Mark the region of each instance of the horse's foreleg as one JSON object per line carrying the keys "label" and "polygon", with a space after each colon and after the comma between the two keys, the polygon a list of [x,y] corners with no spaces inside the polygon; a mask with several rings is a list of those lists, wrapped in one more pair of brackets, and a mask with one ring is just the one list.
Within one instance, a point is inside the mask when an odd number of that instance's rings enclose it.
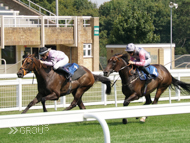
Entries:
{"label": "horse's foreleg", "polygon": [[45,101],[48,100],[57,100],[60,98],[56,95],[57,94],[53,92],[53,93],[50,94],[44,97],[42,97],[42,101],[41,102],[43,107],[43,111],[46,112],[47,112],[46,106],[45,105]]}
{"label": "horse's foreleg", "polygon": [[[144,105],[148,105],[152,103],[152,101],[150,95],[151,94],[145,96],[146,101]],[[140,122],[145,122],[145,121],[147,117],[143,116],[145,117],[141,117]],[[139,117],[135,118],[138,119],[138,118]]]}
{"label": "horse's foreleg", "polygon": [[[124,106],[128,106],[131,101],[138,99],[138,95],[137,97],[136,93],[134,93],[128,97],[125,97],[125,99],[123,105]],[[123,118],[125,119],[122,120],[123,124],[127,124],[127,119]]]}
{"label": "horse's foreleg", "polygon": [[33,101],[30,102],[22,113],[22,114],[27,112],[29,109],[31,107],[40,101],[35,97],[33,100]]}

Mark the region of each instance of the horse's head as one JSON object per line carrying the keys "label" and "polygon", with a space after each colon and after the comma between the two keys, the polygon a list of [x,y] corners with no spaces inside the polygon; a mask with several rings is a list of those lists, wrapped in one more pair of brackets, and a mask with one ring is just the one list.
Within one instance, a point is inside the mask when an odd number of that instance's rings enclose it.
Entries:
{"label": "horse's head", "polygon": [[34,55],[30,55],[28,56],[22,61],[22,65],[18,72],[17,71],[17,76],[20,78],[22,78],[28,73],[31,71],[33,71],[35,66],[34,59],[35,58]]}
{"label": "horse's head", "polygon": [[[111,73],[116,72],[117,72],[122,68],[124,64],[126,65],[127,61],[128,61],[129,55],[127,54],[117,54],[115,55],[108,60],[108,63],[106,67],[103,72],[104,72],[104,76],[107,76],[108,77]],[[122,59],[124,56],[125,63],[124,63]]]}

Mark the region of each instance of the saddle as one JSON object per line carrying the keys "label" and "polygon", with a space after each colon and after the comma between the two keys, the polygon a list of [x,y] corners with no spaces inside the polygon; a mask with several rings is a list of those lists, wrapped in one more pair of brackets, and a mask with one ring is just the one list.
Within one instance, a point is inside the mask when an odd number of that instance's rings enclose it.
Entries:
{"label": "saddle", "polygon": [[[146,94],[148,83],[152,81],[147,81],[147,74],[143,72],[145,71],[140,70],[137,68],[137,72],[139,76],[140,80],[146,80],[143,92],[143,94]],[[155,80],[156,76],[157,78],[159,74],[158,75],[157,68],[151,65],[150,65],[146,67],[146,69]]]}
{"label": "saddle", "polygon": [[56,70],[55,70],[56,72],[65,76],[65,78],[71,80],[69,79],[73,80],[71,81],[76,80],[86,73],[84,69],[79,65],[75,63],[67,63],[69,64],[64,65],[66,66],[60,67]]}

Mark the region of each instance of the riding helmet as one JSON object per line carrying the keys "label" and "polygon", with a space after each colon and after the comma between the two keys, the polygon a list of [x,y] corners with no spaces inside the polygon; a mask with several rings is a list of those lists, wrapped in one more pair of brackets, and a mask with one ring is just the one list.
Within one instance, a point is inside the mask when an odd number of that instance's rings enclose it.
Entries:
{"label": "riding helmet", "polygon": [[130,52],[134,51],[136,47],[135,46],[133,43],[129,43],[126,47],[126,50],[124,51]]}
{"label": "riding helmet", "polygon": [[48,48],[44,47],[41,47],[39,51],[39,55],[42,55],[48,52],[49,51]]}

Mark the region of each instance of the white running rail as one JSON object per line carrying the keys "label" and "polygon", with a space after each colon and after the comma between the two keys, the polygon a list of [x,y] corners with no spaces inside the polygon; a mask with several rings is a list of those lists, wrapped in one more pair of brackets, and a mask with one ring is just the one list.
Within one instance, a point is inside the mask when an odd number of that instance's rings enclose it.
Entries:
{"label": "white running rail", "polygon": [[[15,74],[0,74],[0,80],[1,78],[0,87],[0,96],[1,94],[0,101],[1,105],[0,107],[0,111],[10,111],[17,110],[21,111],[21,110],[25,109],[26,105],[34,98],[37,93],[37,89],[32,89],[34,88],[32,85],[32,81],[36,87],[37,82],[34,78],[34,82],[30,79],[24,79],[30,77],[30,78],[34,77],[32,73],[25,75],[25,78],[21,79],[17,79],[17,75]],[[105,94],[105,85],[101,87],[96,88],[92,86],[92,91],[94,95],[93,97],[89,96],[87,92],[85,96],[89,99],[84,103],[85,106],[92,105],[100,105],[115,104],[116,108],[118,103],[123,103],[123,100],[124,96],[121,92],[121,87],[116,87],[116,83],[112,89],[112,93],[114,93],[114,96],[109,97],[111,96]],[[181,95],[180,91],[178,89],[175,91],[171,90],[171,93],[169,89],[169,97],[167,91],[166,94],[168,95],[160,97],[159,101],[169,100],[170,104],[172,100],[176,100],[180,101],[182,99],[190,99],[190,95]],[[59,107],[64,108],[68,106],[69,106],[70,100],[72,101],[73,97],[65,96],[61,98],[60,97],[60,101],[55,101],[53,106],[53,102],[49,103],[52,105],[48,105],[45,107],[50,108],[55,108],[56,111],[58,106]],[[179,80],[181,79],[179,78],[185,77],[187,82],[189,81],[190,73],[190,69],[186,70],[174,70],[170,71],[173,76]],[[118,75],[117,73],[111,75],[110,78],[113,81],[117,79]],[[145,98],[143,97],[138,100],[132,101],[135,102],[144,102]],[[41,105],[37,106],[34,106],[30,109],[42,109]],[[4,90],[11,87],[17,89],[8,91]],[[95,74],[104,74],[101,72],[92,72]],[[25,89],[25,88],[29,88],[27,93]],[[9,102],[9,105],[6,105],[7,102]],[[121,81],[117,81],[118,84]],[[30,89],[29,87],[33,87],[33,88]],[[91,91],[89,94],[92,95]],[[98,96],[102,93],[100,97]],[[30,96],[30,92],[32,93]],[[16,95],[14,94],[12,93],[16,93]],[[9,96],[8,98],[8,94],[10,94]]]}

